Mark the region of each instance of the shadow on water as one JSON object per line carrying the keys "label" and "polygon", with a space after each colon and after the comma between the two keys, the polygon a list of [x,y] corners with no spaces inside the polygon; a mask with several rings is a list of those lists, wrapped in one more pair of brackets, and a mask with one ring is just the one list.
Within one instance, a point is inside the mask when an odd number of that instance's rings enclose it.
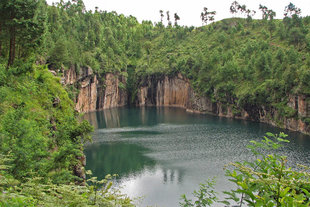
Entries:
{"label": "shadow on water", "polygon": [[117,174],[121,177],[126,176],[130,174],[134,174],[139,172],[146,168],[150,168],[155,167],[156,161],[144,155],[148,151],[146,148],[136,145],[132,144],[116,143],[111,143],[109,144],[104,144],[92,145],[86,148],[85,153],[87,159],[87,163],[86,168],[92,170],[94,176],[98,177],[98,179],[103,179],[105,175],[110,174]]}

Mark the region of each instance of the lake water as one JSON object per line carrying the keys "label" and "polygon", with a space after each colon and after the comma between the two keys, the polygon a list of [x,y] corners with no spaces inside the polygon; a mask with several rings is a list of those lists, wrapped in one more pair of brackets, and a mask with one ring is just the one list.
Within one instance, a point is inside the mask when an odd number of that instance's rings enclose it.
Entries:
{"label": "lake water", "polygon": [[[85,152],[87,159],[86,170],[92,170],[94,175],[101,179],[107,174],[118,174],[117,185],[122,186],[121,191],[131,197],[144,197],[137,202],[139,206],[151,206],[170,207],[179,206],[180,196],[184,193],[190,198],[193,191],[199,188],[199,183],[216,176],[216,191],[220,192],[234,187],[225,176],[224,166],[233,161],[241,161],[251,158],[250,154],[245,147],[252,140],[258,140],[267,132],[279,133],[283,131],[289,135],[291,142],[285,146],[285,152],[290,162],[310,165],[310,137],[297,133],[290,132],[259,123],[217,117],[209,115],[203,115],[186,113],[185,109],[164,107],[144,107],[140,108],[117,108],[96,112],[86,113],[85,117],[95,128],[93,135],[93,143],[85,145]],[[219,194],[220,199],[224,196]]]}

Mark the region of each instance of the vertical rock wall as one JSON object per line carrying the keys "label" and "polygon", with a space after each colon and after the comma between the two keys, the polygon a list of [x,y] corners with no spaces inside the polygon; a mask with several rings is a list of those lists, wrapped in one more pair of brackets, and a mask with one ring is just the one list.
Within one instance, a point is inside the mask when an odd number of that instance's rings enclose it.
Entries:
{"label": "vertical rock wall", "polygon": [[[199,96],[192,88],[188,79],[179,73],[178,75],[172,76],[150,76],[141,81],[137,90],[136,103],[137,106],[172,106],[185,108],[188,112],[213,114],[218,116],[232,118],[244,119],[267,123],[271,125],[305,133],[310,134],[310,127],[306,120],[310,121],[310,97],[303,95],[290,95],[288,98],[288,106],[296,111],[296,116],[292,118],[281,117],[276,109],[272,107],[260,106],[246,106],[243,108],[237,107],[232,104],[224,104],[219,102],[215,103],[208,97]],[[98,110],[105,109],[127,105],[128,96],[125,88],[126,84],[126,78],[110,73],[105,74],[104,78],[100,78],[89,68],[84,68],[77,72],[74,67],[66,71],[62,81],[66,85],[74,85],[78,90],[78,94],[76,97],[76,110],[80,112],[88,112]]]}
{"label": "vertical rock wall", "polygon": [[190,103],[189,101],[193,93],[193,91],[189,83],[186,78],[180,74],[175,77],[171,77],[165,76],[158,79],[154,76],[148,77],[148,79],[143,81],[141,85],[138,90],[136,104],[139,106],[173,106],[178,107],[187,108]]}
{"label": "vertical rock wall", "polygon": [[78,89],[78,93],[75,100],[76,104],[76,110],[80,112],[88,112],[93,111],[115,107],[124,106],[127,104],[127,93],[124,87],[126,84],[126,79],[117,75],[110,73],[105,74],[103,81],[98,80],[98,75],[94,74],[91,68],[81,68],[78,72],[73,66],[70,69],[64,72],[64,76],[62,81],[64,85],[74,85],[74,87]]}
{"label": "vertical rock wall", "polygon": [[100,103],[98,108],[101,109],[105,109],[114,107],[125,106],[127,103],[127,94],[126,89],[121,87],[126,86],[126,80],[123,76],[119,78],[111,73],[107,73],[105,77],[105,89],[104,98],[103,102]]}
{"label": "vertical rock wall", "polygon": [[260,106],[247,106],[243,108],[237,107],[231,104],[225,104],[218,102],[216,103],[212,102],[210,98],[201,96],[195,93],[190,84],[189,80],[180,74],[173,77],[163,76],[150,76],[140,82],[140,86],[138,90],[136,102],[136,106],[172,106],[186,108],[187,112],[202,113],[208,113],[223,117],[243,119],[256,121],[270,124],[274,126],[285,128],[290,130],[297,131],[308,134],[310,134],[310,126],[304,120],[310,118],[310,97],[303,95],[289,95],[288,106],[295,110],[298,114],[298,118],[289,118],[281,117],[276,109],[272,107]]}

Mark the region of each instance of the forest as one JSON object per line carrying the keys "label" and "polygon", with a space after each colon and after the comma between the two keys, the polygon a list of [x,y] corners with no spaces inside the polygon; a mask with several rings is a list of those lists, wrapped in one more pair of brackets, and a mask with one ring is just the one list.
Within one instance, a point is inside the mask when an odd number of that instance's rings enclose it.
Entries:
{"label": "forest", "polygon": [[[60,80],[66,70],[73,66],[78,72],[80,68],[90,67],[102,80],[107,72],[126,77],[127,83],[125,87],[133,104],[139,82],[149,76],[173,76],[180,73],[189,79],[195,91],[202,96],[210,97],[213,102],[220,102],[228,106],[233,106],[233,113],[238,114],[242,108],[250,108],[257,105],[276,109],[279,113],[274,118],[276,122],[284,117],[300,119],[309,126],[310,118],[300,117],[297,111],[287,105],[289,94],[310,96],[310,17],[302,17],[300,8],[291,3],[284,9],[285,18],[277,20],[275,12],[263,5],[259,5],[259,10],[262,14],[262,19],[253,19],[254,10],[247,9],[245,5],[239,5],[236,1],[226,7],[232,12],[232,18],[214,22],[217,12],[202,8],[201,19],[203,26],[199,27],[178,26],[179,14],[172,15],[161,10],[159,14],[161,21],[157,22],[146,21],[138,22],[135,17],[101,10],[97,8],[93,11],[87,10],[82,0],[73,0],[49,5],[43,0],[1,0],[0,5],[0,206],[86,206],[90,205],[107,206],[132,206],[132,200],[118,193],[110,191],[112,176],[100,182],[88,175],[89,181],[85,183],[86,176],[83,167],[83,144],[91,139],[89,134],[93,129],[89,123],[80,119],[80,115],[74,109],[74,98],[77,89],[62,86]],[[234,178],[242,195],[249,194],[248,205],[257,206],[309,206],[309,173],[284,170],[285,158],[278,156],[271,157],[263,155],[264,167],[257,163],[261,171],[256,176],[261,176],[268,181],[276,196],[263,193],[267,184],[262,181],[253,182],[253,175],[249,169],[253,164],[234,164],[235,168],[244,176],[238,176],[234,170],[228,175]],[[264,144],[255,143],[255,147],[278,148],[266,137]],[[268,135],[280,142],[284,141],[282,136]],[[209,198],[200,206],[212,204],[213,200]],[[103,183],[104,187],[99,197],[96,192]],[[185,197],[184,206],[194,206]],[[301,182],[286,183],[293,178]],[[260,193],[260,197],[250,193],[255,191]],[[281,172],[279,180],[274,179]],[[253,152],[259,154],[256,149],[252,148]],[[244,17],[233,17],[237,14]]]}

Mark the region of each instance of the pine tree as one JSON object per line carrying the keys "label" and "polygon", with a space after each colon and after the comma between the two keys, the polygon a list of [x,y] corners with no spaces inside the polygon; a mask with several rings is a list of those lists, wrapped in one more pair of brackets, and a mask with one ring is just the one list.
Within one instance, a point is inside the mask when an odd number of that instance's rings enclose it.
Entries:
{"label": "pine tree", "polygon": [[8,66],[12,65],[16,57],[16,48],[17,44],[25,45],[30,41],[34,41],[38,39],[42,35],[43,31],[42,23],[37,22],[34,18],[36,13],[36,11],[39,1],[37,0],[2,0],[0,6],[1,6],[0,10],[2,14],[2,23],[1,27],[8,31],[9,43],[9,51]]}

